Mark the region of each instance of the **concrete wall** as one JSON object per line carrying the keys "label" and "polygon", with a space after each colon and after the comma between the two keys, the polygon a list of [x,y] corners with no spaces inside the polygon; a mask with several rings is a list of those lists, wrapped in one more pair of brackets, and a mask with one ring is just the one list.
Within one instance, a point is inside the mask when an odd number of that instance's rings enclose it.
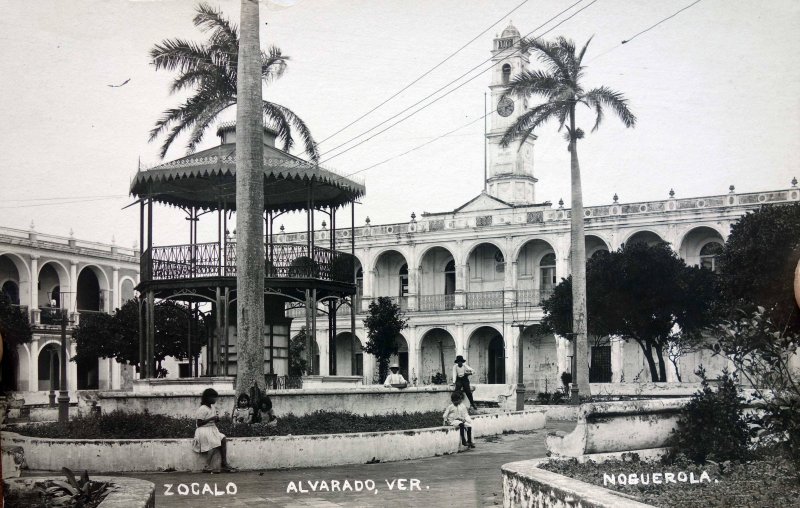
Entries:
{"label": "concrete wall", "polygon": [[[291,390],[279,390],[268,392],[273,404],[273,409],[278,416],[293,414],[297,416],[309,414],[321,410],[350,412],[362,415],[371,415],[410,412],[444,411],[450,401],[450,387],[444,386],[410,387],[405,389],[387,388],[376,386],[367,386],[358,388],[330,388]],[[194,394],[180,393],[137,393],[112,391],[97,393],[97,399],[103,413],[108,413],[118,409],[122,411],[134,413],[146,410],[153,414],[160,414],[179,417],[190,417],[195,414],[200,404],[201,389]],[[232,390],[218,390],[220,397],[216,405],[220,413],[230,413],[234,406],[234,394]]]}
{"label": "concrete wall", "polygon": [[502,466],[503,488],[503,504],[505,508],[534,506],[542,508],[653,508],[649,505],[634,501],[603,487],[592,485],[555,473],[538,468],[539,463],[547,462],[547,458],[506,464]]}
{"label": "concrete wall", "polygon": [[570,434],[551,435],[546,438],[547,449],[555,456],[579,457],[586,454],[637,450],[663,447],[669,437],[672,430],[676,428],[681,409],[690,401],[688,398],[646,400],[582,404],[576,427]]}
{"label": "concrete wall", "polygon": [[[299,467],[317,467],[364,463],[377,460],[384,462],[429,457],[457,452],[460,443],[458,429],[449,427],[430,428],[400,431],[348,434],[239,438],[230,438],[228,448],[228,455],[232,466],[245,470],[276,469]],[[122,440],[79,440],[34,438],[4,431],[2,438],[2,447],[22,446],[28,467],[33,470],[56,471],[65,466],[75,470],[132,472],[137,471],[155,471],[167,469],[198,471],[202,469],[206,456],[192,452],[190,439]],[[476,437],[501,434],[508,430],[520,431],[542,429],[545,424],[544,409],[476,416],[472,434]]]}

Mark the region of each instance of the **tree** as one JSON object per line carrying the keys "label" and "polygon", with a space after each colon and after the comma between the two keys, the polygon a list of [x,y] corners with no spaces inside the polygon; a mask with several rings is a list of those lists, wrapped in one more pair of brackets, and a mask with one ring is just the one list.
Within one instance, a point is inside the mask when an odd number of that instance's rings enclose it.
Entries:
{"label": "tree", "polygon": [[4,391],[17,389],[16,382],[16,370],[18,362],[17,347],[32,340],[32,332],[27,312],[22,308],[12,303],[5,293],[0,292],[0,337],[2,337],[2,363],[0,363],[0,385]]}
{"label": "tree", "polygon": [[305,327],[302,327],[297,335],[291,338],[289,345],[289,376],[303,376],[307,370],[308,362],[304,357],[304,352],[306,348],[307,333]]}
{"label": "tree", "polygon": [[[195,92],[178,107],[165,110],[150,133],[150,142],[169,131],[162,145],[160,154],[163,158],[174,141],[182,132],[190,132],[187,148],[188,152],[193,152],[202,139],[207,128],[223,111],[237,103],[239,42],[239,32],[236,26],[223,16],[221,11],[201,2],[197,8],[194,25],[211,35],[206,43],[198,43],[181,39],[167,39],[154,46],[150,53],[152,63],[157,70],[177,71],[178,75],[171,84],[171,94],[189,89]],[[261,99],[261,92],[259,87],[256,109],[263,113],[264,123],[275,128],[286,152],[296,143],[292,134],[293,128],[301,139],[306,154],[314,161],[318,160],[319,154],[312,136],[304,122],[289,109],[281,105]],[[281,76],[286,68],[289,57],[283,54],[279,48],[272,46],[266,51],[259,51],[257,45],[255,59],[260,59],[260,72],[256,67],[255,72],[266,83]]]}
{"label": "tree", "polygon": [[[668,351],[688,350],[692,344],[699,344],[704,330],[714,322],[713,308],[717,295],[714,273],[704,268],[689,267],[665,244],[649,246],[641,242],[625,245],[615,253],[599,252],[590,259],[587,268],[589,334],[600,336],[618,336],[624,340],[631,340],[639,344],[647,362],[653,381],[667,381],[664,356]],[[543,325],[561,335],[571,331],[572,293],[573,280],[571,276],[557,285],[552,296],[543,303],[544,316]]]}
{"label": "tree", "polygon": [[237,88],[239,92],[237,114],[236,173],[236,197],[238,238],[236,247],[237,291],[237,345],[239,353],[237,359],[236,394],[248,393],[253,386],[265,390],[264,370],[263,333],[265,317],[264,304],[265,251],[263,235],[264,188],[263,157],[263,119],[261,113],[262,92],[261,87],[262,66],[260,62],[259,35],[259,13],[257,0],[241,0],[241,38],[239,42]]}
{"label": "tree", "polygon": [[793,293],[794,272],[800,258],[800,202],[789,205],[766,206],[744,216],[731,227],[731,231],[721,255],[720,265],[723,311],[729,318],[735,318],[740,310],[753,314],[759,305],[765,308],[771,321],[780,328],[800,333],[800,309]]}
{"label": "tree", "polygon": [[375,356],[379,367],[379,380],[384,380],[387,376],[390,356],[398,354],[397,335],[407,327],[407,322],[399,306],[388,297],[380,297],[369,304],[368,314],[364,320],[364,324],[367,331],[368,340],[364,347],[364,351]]}
{"label": "tree", "polygon": [[[577,342],[577,357],[582,360],[588,358],[585,234],[580,171],[576,142],[584,137],[584,131],[577,126],[576,108],[579,103],[593,110],[595,117],[593,132],[597,130],[604,117],[604,108],[608,107],[628,127],[634,127],[636,120],[623,94],[603,86],[586,91],[581,84],[584,68],[581,64],[591,38],[577,54],[573,41],[560,37],[553,42],[532,38],[524,38],[519,42],[521,51],[533,51],[544,65],[545,70],[525,71],[513,78],[506,89],[506,94],[524,98],[531,96],[542,96],[546,101],[523,113],[504,135],[501,142],[504,147],[520,137],[522,143],[541,126],[552,119],[559,124],[559,131],[565,128],[571,162],[571,203],[570,270],[574,281],[572,326],[570,331]],[[581,394],[590,396],[587,360],[577,361],[576,381]]]}
{"label": "tree", "polygon": [[[117,362],[136,366],[140,366],[139,349],[139,299],[133,299],[128,301],[112,315],[103,313],[83,315],[78,325],[73,331],[73,336],[76,342],[76,355],[72,360],[78,362],[95,361],[99,358],[114,358]],[[158,370],[162,370],[162,362],[167,356],[182,360],[189,358],[188,343],[190,321],[192,328],[191,352],[194,359],[199,356],[201,348],[207,344],[208,334],[204,320],[190,315],[189,309],[175,302],[167,300],[158,303],[155,307],[155,345],[154,352]]]}

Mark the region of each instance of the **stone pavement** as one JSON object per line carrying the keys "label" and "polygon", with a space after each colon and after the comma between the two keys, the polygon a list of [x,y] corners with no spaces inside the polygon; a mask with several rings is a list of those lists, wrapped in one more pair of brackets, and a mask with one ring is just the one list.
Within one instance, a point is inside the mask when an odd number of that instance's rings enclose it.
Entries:
{"label": "stone pavement", "polygon": [[287,508],[387,506],[396,507],[456,507],[463,508],[502,505],[502,483],[500,468],[504,463],[546,456],[544,437],[548,431],[557,430],[571,431],[575,422],[549,422],[544,430],[476,439],[476,449],[445,456],[397,462],[259,472],[253,471],[217,475],[178,472],[177,473],[125,474],[156,483],[156,506],[185,508],[206,507],[283,507]]}

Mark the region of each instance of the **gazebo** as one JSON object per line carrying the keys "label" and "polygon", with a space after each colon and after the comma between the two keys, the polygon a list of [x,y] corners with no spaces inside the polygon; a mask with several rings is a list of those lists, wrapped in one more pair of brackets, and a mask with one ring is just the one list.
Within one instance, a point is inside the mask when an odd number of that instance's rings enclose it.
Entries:
{"label": "gazebo", "polygon": [[[210,305],[216,328],[207,346],[205,374],[217,376],[235,375],[236,361],[235,333],[236,275],[236,243],[229,231],[229,222],[236,209],[236,162],[235,123],[225,123],[217,129],[220,145],[149,169],[138,169],[129,191],[140,202],[140,243],[142,247],[139,290],[143,303],[140,309],[140,358],[148,358],[141,371],[141,378],[155,377],[154,350],[154,306],[157,299],[170,299],[184,302],[189,306]],[[355,310],[352,297],[356,294],[354,243],[354,204],[365,192],[364,184],[275,148],[276,132],[264,129],[264,179],[265,311],[265,373],[274,377],[288,374],[289,329],[292,318],[286,315],[286,308],[304,306],[308,341],[306,350],[310,359],[315,338],[318,305],[328,309],[330,334],[335,338],[336,310],[345,304],[350,306],[351,332],[355,336]],[[188,223],[188,243],[173,245],[154,245],[154,228],[158,223],[154,216],[154,207],[157,203],[182,210]],[[294,236],[300,243],[285,242],[282,230],[275,234],[275,219],[288,212],[306,212],[306,230]],[[216,237],[212,242],[198,242],[198,224],[201,219],[215,221]],[[350,204],[351,225],[349,229],[336,229],[336,212]],[[327,215],[329,229],[315,230],[315,212]],[[348,252],[337,250],[337,241],[347,248]]]}

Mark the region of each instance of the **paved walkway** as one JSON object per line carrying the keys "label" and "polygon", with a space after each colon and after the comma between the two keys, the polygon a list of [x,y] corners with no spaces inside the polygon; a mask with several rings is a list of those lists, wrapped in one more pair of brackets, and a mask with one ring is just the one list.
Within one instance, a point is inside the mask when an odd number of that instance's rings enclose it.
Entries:
{"label": "paved walkway", "polygon": [[[375,506],[408,507],[452,507],[463,508],[502,505],[502,481],[499,467],[505,463],[545,456],[544,437],[549,430],[572,430],[575,422],[551,422],[546,429],[527,433],[487,437],[476,440],[476,449],[452,455],[397,462],[343,466],[213,475],[198,473],[168,473],[136,474],[132,476],[156,483],[156,506],[188,508],[201,507],[274,507],[296,508],[317,507],[321,508]],[[211,495],[214,490],[223,493],[228,488],[232,493],[235,484],[235,495]],[[375,482],[371,491],[362,486],[360,492],[355,491],[362,483]],[[325,487],[334,491],[334,482],[338,482],[339,492],[324,491]],[[309,485],[318,481],[316,493]],[[198,484],[192,494],[192,483]]]}

